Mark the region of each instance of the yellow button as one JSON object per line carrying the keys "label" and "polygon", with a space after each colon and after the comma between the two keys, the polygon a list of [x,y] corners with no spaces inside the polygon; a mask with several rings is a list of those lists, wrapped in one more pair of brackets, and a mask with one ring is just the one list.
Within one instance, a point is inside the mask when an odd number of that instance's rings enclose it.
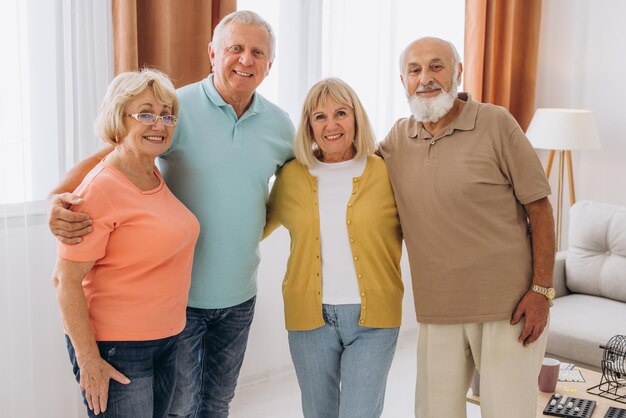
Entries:
{"label": "yellow button", "polygon": [[350,242],[353,243],[355,242],[354,238],[350,238]]}
{"label": "yellow button", "polygon": [[347,220],[347,224],[350,225],[351,224],[351,220]]}
{"label": "yellow button", "polygon": [[353,178],[353,182],[356,183],[358,182],[358,179],[357,178]]}
{"label": "yellow button", "polygon": [[363,296],[365,296],[365,292],[361,292],[361,296],[365,297]]}
{"label": "yellow button", "polygon": [[320,276],[320,273],[318,271],[317,276]]}
{"label": "yellow button", "polygon": [[358,256],[354,256],[354,260],[357,261],[358,260]]}
{"label": "yellow button", "polygon": [[358,321],[362,324],[366,321],[363,320]]}
{"label": "yellow button", "polygon": [[315,256],[318,258],[319,259],[320,258],[319,254]]}
{"label": "yellow button", "polygon": [[359,279],[362,278],[362,274],[358,273],[360,274],[357,274],[357,276]]}
{"label": "yellow button", "polygon": [[349,202],[348,207],[351,208],[352,206],[351,202],[350,204]]}
{"label": "yellow button", "polygon": [[352,194],[356,194],[356,191],[352,191]]}

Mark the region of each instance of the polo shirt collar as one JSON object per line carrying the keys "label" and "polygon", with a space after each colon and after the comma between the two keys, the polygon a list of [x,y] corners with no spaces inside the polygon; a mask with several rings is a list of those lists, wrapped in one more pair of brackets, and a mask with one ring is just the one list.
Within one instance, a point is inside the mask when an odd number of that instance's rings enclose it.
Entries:
{"label": "polo shirt collar", "polygon": [[[213,78],[214,74],[210,74],[203,82],[205,92],[208,98],[212,101],[215,106],[222,107],[229,106],[232,110],[232,106],[226,102],[221,96],[217,90],[214,84]],[[265,106],[263,102],[263,98],[256,91],[253,95],[252,102],[250,106],[242,116],[242,118],[263,112],[265,110]]]}
{"label": "polo shirt collar", "polygon": [[[437,136],[440,137],[450,135],[456,130],[472,130],[475,128],[477,115],[479,107],[478,103],[472,99],[470,93],[460,92],[458,94],[458,98],[466,103],[461,112],[454,121],[453,121]],[[409,119],[408,133],[410,138],[427,139],[431,139],[432,135],[424,128],[422,122],[419,122],[411,115]]]}

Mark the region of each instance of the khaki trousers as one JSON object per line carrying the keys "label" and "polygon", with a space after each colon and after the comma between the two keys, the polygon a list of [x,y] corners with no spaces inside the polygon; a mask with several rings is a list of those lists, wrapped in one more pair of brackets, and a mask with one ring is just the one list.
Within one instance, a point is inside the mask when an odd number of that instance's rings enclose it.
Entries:
{"label": "khaki trousers", "polygon": [[419,324],[419,335],[417,355],[417,374],[415,416],[419,418],[466,418],[466,396],[474,368],[480,371],[480,398],[481,414],[483,418],[532,418],[536,416],[537,381],[547,342],[547,327],[537,341],[525,348],[518,340],[523,326],[523,320],[513,327],[509,320],[489,322],[447,325]]}

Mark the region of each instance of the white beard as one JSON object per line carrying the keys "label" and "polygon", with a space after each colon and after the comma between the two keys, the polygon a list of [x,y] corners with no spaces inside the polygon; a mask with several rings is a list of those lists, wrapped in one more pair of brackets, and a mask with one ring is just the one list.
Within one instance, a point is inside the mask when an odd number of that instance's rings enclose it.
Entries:
{"label": "white beard", "polygon": [[455,100],[457,96],[458,84],[455,79],[451,86],[450,91],[446,92],[442,88],[440,94],[432,98],[424,98],[418,97],[416,93],[409,95],[407,92],[407,97],[411,112],[415,119],[420,122],[436,122],[448,113],[452,109]]}

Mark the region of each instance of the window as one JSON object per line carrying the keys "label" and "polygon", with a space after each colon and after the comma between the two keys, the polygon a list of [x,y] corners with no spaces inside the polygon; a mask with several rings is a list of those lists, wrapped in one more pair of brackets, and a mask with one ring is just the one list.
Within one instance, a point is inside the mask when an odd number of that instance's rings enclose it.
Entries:
{"label": "window", "polygon": [[32,196],[30,150],[31,141],[30,122],[29,84],[27,76],[29,72],[26,25],[26,16],[25,3],[14,0],[7,0],[0,15],[0,39],[13,40],[12,42],[4,42],[3,54],[5,58],[4,63],[0,68],[0,132],[0,198],[0,204],[19,201],[23,201],[28,197]]}
{"label": "window", "polygon": [[3,43],[3,64],[0,68],[0,188],[0,204],[29,202],[44,199],[63,174],[78,161],[96,150],[101,143],[95,138],[93,126],[99,103],[113,75],[111,15],[111,0],[57,1],[19,0],[3,0],[3,10],[0,16],[0,37],[11,41]]}

